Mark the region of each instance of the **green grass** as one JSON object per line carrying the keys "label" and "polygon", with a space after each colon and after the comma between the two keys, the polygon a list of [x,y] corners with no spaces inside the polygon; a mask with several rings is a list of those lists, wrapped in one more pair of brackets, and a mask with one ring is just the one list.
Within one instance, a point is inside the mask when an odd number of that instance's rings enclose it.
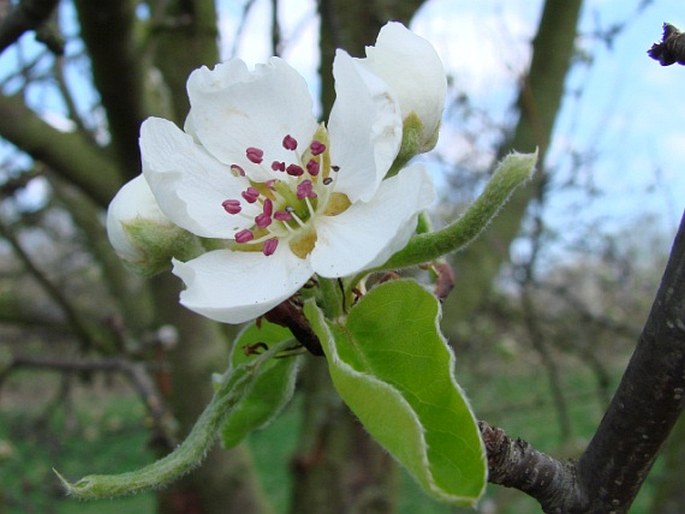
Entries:
{"label": "green grass", "polygon": [[[29,404],[31,409],[21,404],[0,410],[0,499],[4,498],[5,511],[0,500],[0,514],[23,514],[33,512],[68,514],[94,514],[121,513],[154,514],[155,499],[152,493],[122,499],[83,503],[63,497],[51,468],[55,467],[71,480],[88,473],[119,472],[133,469],[149,463],[153,457],[146,449],[148,434],[144,424],[144,411],[137,399],[131,396],[87,394],[74,404],[75,411],[67,417],[61,406],[41,422],[36,421],[46,406]],[[571,458],[579,453],[599,422],[603,409],[595,392],[594,377],[580,366],[572,366],[561,378],[568,397],[572,431],[570,440],[563,442],[544,373],[512,369],[487,382],[469,377],[460,377],[473,403],[477,415],[503,428],[513,437],[519,436],[555,456]],[[248,439],[265,490],[279,513],[287,512],[291,483],[290,460],[296,448],[299,426],[298,405],[291,405],[277,421],[265,430],[253,433]],[[474,509],[456,509],[435,502],[423,493],[410,477],[403,473],[400,483],[399,514],[440,514],[473,513]],[[537,514],[541,512],[538,504],[521,493],[490,485],[481,505],[495,504],[497,514]],[[648,481],[630,514],[647,513],[652,488]]]}

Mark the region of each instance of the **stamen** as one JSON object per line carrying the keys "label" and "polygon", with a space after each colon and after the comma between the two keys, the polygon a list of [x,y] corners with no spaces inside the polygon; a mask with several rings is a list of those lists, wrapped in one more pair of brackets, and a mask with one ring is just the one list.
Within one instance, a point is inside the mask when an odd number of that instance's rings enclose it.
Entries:
{"label": "stamen", "polygon": [[333,182],[333,178],[331,177],[327,177],[321,182],[325,185],[329,185]]}
{"label": "stamen", "polygon": [[284,137],[284,138],[282,142],[282,145],[285,149],[290,150],[294,150],[297,148],[298,144],[297,140],[290,135],[289,134]]}
{"label": "stamen", "polygon": [[263,160],[263,150],[255,147],[248,147],[246,150],[247,159],[256,164],[260,164]]}
{"label": "stamen", "polygon": [[318,161],[314,159],[310,159],[312,160],[309,160],[306,166],[307,170],[311,176],[317,176],[319,173],[320,169],[320,165]]}
{"label": "stamen", "polygon": [[233,164],[229,167],[231,171],[234,176],[245,176],[245,172],[243,168],[237,164]]}
{"label": "stamen", "polygon": [[307,179],[298,184],[296,194],[299,199],[310,198],[316,198],[318,194],[314,193],[312,181]]}
{"label": "stamen", "polygon": [[263,207],[263,213],[267,215],[267,216],[271,216],[273,212],[273,203],[271,199],[267,198],[264,200]]}
{"label": "stamen", "polygon": [[310,149],[312,153],[312,155],[316,156],[321,154],[322,153],[326,150],[326,146],[321,142],[317,140],[314,140],[310,145]]}
{"label": "stamen", "polygon": [[260,228],[265,228],[272,224],[272,220],[271,216],[270,216],[265,213],[260,213],[262,214],[257,215],[254,220],[256,225]]}
{"label": "stamen", "polygon": [[336,165],[332,165],[331,167],[332,171],[337,172],[340,170],[340,166]]}
{"label": "stamen", "polygon": [[269,256],[271,255],[276,251],[279,241],[277,238],[273,238],[266,240],[263,245],[262,252],[265,256]]}
{"label": "stamen", "polygon": [[293,219],[291,213],[290,213],[286,211],[275,211],[277,212],[273,213],[273,218],[279,221],[289,221]]}
{"label": "stamen", "polygon": [[222,207],[230,214],[236,214],[240,212],[242,208],[239,200],[233,199],[228,199],[222,202]]}
{"label": "stamen", "polygon": [[286,167],[285,162],[281,161],[273,161],[271,165],[271,169],[274,171],[285,171]]}
{"label": "stamen", "polygon": [[249,203],[255,203],[260,195],[259,191],[255,188],[250,186],[246,190],[241,193],[241,196]]}
{"label": "stamen", "polygon": [[289,164],[286,169],[286,173],[287,173],[292,176],[300,176],[304,174],[304,169],[300,166],[296,164]]}
{"label": "stamen", "polygon": [[253,240],[254,236],[253,232],[248,229],[244,229],[239,231],[235,234],[234,238],[237,243],[246,243]]}

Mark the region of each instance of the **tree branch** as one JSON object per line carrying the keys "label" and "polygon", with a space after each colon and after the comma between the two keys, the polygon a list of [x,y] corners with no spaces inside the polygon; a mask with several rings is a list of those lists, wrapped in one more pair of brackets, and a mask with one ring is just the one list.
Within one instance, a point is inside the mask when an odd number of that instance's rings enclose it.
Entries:
{"label": "tree branch", "polygon": [[60,290],[36,265],[17,238],[7,226],[0,222],[0,234],[10,245],[18,258],[50,298],[62,311],[84,349],[89,348],[108,349],[112,347],[113,343],[102,330],[99,330],[82,315]]}
{"label": "tree branch", "polygon": [[[575,490],[575,471],[573,463],[556,460],[536,450],[527,442],[521,439],[512,439],[502,429],[490,426],[487,422],[479,421],[479,427],[486,449],[489,470],[488,481],[491,483],[518,489],[539,501],[546,513],[567,513],[558,504],[567,496],[574,498],[581,496]],[[576,494],[569,494],[572,490]]]}
{"label": "tree branch", "polygon": [[480,422],[481,433],[486,446],[491,483],[517,488],[538,500],[546,514],[626,514],[660,450],[685,405],[685,219],[684,215],[653,305],[635,350],[611,403],[592,440],[576,463],[557,461],[537,451],[524,441],[511,439],[500,429],[490,427],[487,423]]}
{"label": "tree branch", "polygon": [[657,454],[683,409],[685,391],[685,215],[681,222],[658,292],[634,353],[613,399],[595,435],[578,463],[579,478],[591,501],[590,509],[582,512],[609,512],[622,513],[627,511],[652,465]]}
{"label": "tree branch", "polygon": [[16,356],[0,371],[0,384],[12,372],[18,369],[25,368],[39,370],[55,371],[65,374],[71,374],[87,372],[115,372],[124,375],[145,405],[153,421],[153,442],[157,445],[163,445],[167,450],[171,450],[175,441],[171,434],[171,416],[152,379],[151,379],[144,363],[131,362],[125,359],[117,358],[94,360],[77,360],[43,357]]}
{"label": "tree branch", "polygon": [[140,161],[138,145],[139,125],[148,114],[145,103],[143,72],[140,51],[134,37],[135,13],[134,1],[126,0],[102,0],[95,2],[88,0],[76,0],[81,30],[81,35],[90,55],[94,83],[101,97],[102,104],[106,111],[114,150],[119,163],[123,170],[126,178],[132,178],[140,173]]}
{"label": "tree branch", "polygon": [[66,180],[78,186],[95,201],[102,206],[107,205],[122,183],[119,170],[106,155],[93,146],[81,134],[60,132],[39,118],[39,116],[26,106],[19,95],[5,96],[0,95],[0,135],[38,161],[42,161]]}
{"label": "tree branch", "polygon": [[57,5],[59,0],[24,0],[17,5],[12,10],[2,21],[0,25],[0,54],[15,42],[26,32],[32,30],[37,30],[50,16]]}

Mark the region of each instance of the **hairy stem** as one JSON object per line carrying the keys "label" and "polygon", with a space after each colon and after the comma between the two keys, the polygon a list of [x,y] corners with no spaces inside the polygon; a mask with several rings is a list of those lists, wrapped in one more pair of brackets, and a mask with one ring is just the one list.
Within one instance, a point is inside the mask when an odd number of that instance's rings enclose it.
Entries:
{"label": "hairy stem", "polygon": [[159,487],[185,474],[201,463],[214,442],[217,431],[227,415],[249,390],[262,364],[290,345],[290,341],[286,341],[273,347],[252,361],[227,372],[213,398],[196,423],[188,436],[180,446],[165,457],[138,470],[115,475],[89,475],[72,484],[58,474],[59,478],[69,494],[80,499],[94,499],[118,496],[136,493],[149,488]]}

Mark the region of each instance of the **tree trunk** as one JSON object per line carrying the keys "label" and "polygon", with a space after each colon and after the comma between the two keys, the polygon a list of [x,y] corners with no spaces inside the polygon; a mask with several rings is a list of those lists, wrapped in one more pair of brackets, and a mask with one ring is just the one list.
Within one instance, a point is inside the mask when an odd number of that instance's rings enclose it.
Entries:
{"label": "tree trunk", "polygon": [[[497,154],[501,157],[513,150],[521,152],[532,152],[537,148],[539,152],[538,170],[531,184],[518,190],[482,235],[466,250],[455,255],[452,260],[460,293],[447,298],[444,306],[446,331],[460,320],[468,320],[487,297],[495,278],[503,263],[507,261],[511,244],[516,237],[529,204],[545,182],[544,161],[563,96],[565,79],[570,67],[582,0],[546,0],[533,45],[531,66],[520,90],[517,103],[520,114],[518,123],[511,136],[501,147]],[[463,282],[459,281],[460,276],[466,277]]]}

